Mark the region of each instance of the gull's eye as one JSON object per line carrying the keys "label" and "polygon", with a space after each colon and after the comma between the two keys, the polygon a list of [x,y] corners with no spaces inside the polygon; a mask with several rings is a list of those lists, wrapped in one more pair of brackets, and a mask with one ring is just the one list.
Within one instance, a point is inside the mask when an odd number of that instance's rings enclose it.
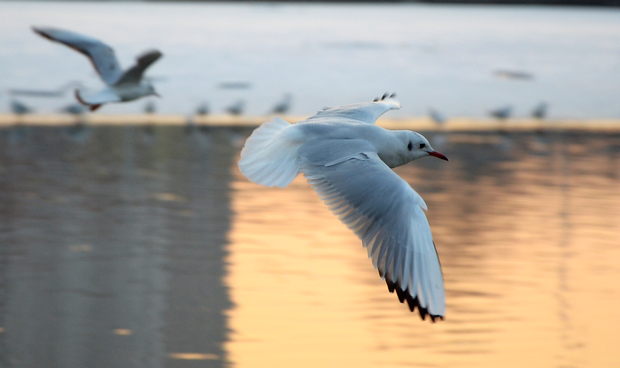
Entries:
{"label": "gull's eye", "polygon": [[409,142],[407,147],[409,151],[411,151],[413,146],[411,142]]}
{"label": "gull's eye", "polygon": [[420,149],[422,149],[427,146],[426,145],[425,143],[421,143],[419,146]]}

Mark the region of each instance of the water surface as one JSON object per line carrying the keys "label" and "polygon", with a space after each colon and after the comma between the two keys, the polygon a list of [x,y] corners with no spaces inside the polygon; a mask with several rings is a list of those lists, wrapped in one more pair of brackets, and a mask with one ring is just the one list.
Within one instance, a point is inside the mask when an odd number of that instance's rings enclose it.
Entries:
{"label": "water surface", "polygon": [[616,311],[620,303],[620,135],[590,133],[504,134],[426,133],[433,145],[449,157],[450,162],[425,158],[395,170],[423,195],[444,272],[447,294],[447,320],[433,324],[408,311],[387,288],[374,271],[361,244],[326,208],[300,176],[286,189],[264,188],[248,182],[237,170],[238,151],[249,130],[226,128],[200,130],[165,127],[127,127],[84,129],[27,127],[0,130],[0,361],[3,366],[30,367],[279,367],[283,366],[400,367],[618,367],[620,360],[616,345],[620,321]]}
{"label": "water surface", "polygon": [[[68,48],[45,40],[29,30],[32,25],[62,27],[100,38],[114,47],[122,67],[130,65],[138,53],[149,48],[159,48],[165,56],[148,70],[163,98],[153,100],[159,113],[191,114],[203,100],[208,102],[212,113],[220,113],[240,99],[247,100],[246,114],[264,115],[288,92],[293,94],[292,115],[308,115],[323,107],[371,100],[387,91],[398,93],[404,109],[393,116],[424,116],[430,106],[450,116],[486,116],[489,110],[513,104],[515,116],[528,116],[541,101],[548,101],[550,117],[559,118],[619,118],[620,78],[620,9],[598,8],[433,5],[427,4],[354,5],[312,4],[262,4],[115,2],[0,2],[0,90],[33,89],[52,90],[78,79],[88,88],[100,88],[101,84],[85,57]],[[22,98],[23,102],[42,112],[56,111],[74,98],[70,92],[62,99]],[[142,112],[148,100],[128,104],[104,106],[98,113]],[[499,78],[497,72],[531,74],[531,79]],[[250,89],[221,89],[221,83],[249,84]],[[0,111],[8,111],[9,95],[0,95]]]}

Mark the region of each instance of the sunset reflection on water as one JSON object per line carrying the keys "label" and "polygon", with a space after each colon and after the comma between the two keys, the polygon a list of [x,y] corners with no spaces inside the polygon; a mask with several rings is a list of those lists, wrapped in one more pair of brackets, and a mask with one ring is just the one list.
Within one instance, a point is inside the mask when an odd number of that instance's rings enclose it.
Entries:
{"label": "sunset reflection on water", "polygon": [[530,133],[423,133],[450,161],[423,158],[395,170],[423,196],[445,276],[447,302],[446,320],[431,324],[399,302],[374,270],[360,241],[330,213],[301,176],[285,189],[267,188],[248,182],[237,169],[240,147],[250,128],[174,127],[84,127],[80,132],[64,127],[25,126],[0,129],[0,366],[84,368],[133,367],[253,367],[553,367],[620,367],[620,355],[616,350],[620,320],[616,311],[620,302],[620,135],[609,133],[566,132]]}
{"label": "sunset reflection on water", "polygon": [[250,183],[233,167],[231,205],[234,213],[231,228],[228,282],[235,307],[228,313],[232,336],[226,346],[230,361],[239,367],[320,366],[359,367],[392,366],[467,367],[610,367],[620,365],[620,354],[615,353],[620,319],[615,311],[620,304],[620,247],[617,240],[620,233],[620,137],[562,135],[521,135],[468,140],[461,136],[437,136],[451,161],[447,163],[426,159],[403,166],[396,171],[419,191],[429,206],[428,214],[443,267],[447,292],[447,320],[432,324],[411,313],[391,294],[374,270],[359,240],[331,214],[301,176],[286,189],[266,188]]}

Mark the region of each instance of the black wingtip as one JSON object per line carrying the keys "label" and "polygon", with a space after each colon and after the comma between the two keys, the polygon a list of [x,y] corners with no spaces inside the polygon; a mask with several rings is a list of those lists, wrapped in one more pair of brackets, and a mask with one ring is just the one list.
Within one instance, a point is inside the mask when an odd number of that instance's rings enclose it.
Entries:
{"label": "black wingtip", "polygon": [[374,102],[385,101],[383,100],[390,99],[396,97],[396,93],[389,94],[389,92],[385,92],[381,97],[377,97],[372,101]]}
{"label": "black wingtip", "polygon": [[444,316],[440,315],[436,315],[429,313],[428,309],[421,306],[417,297],[412,297],[408,290],[409,289],[403,290],[400,284],[391,281],[387,279],[385,279],[388,289],[392,294],[395,290],[397,295],[400,302],[404,303],[406,299],[409,308],[411,312],[414,312],[417,307],[420,316],[422,320],[425,320],[427,315],[428,315],[434,324],[437,320],[444,320]]}
{"label": "black wingtip", "polygon": [[42,29],[38,28],[35,26],[31,26],[31,29],[36,33],[43,37],[48,39],[52,41],[55,41],[51,36]]}

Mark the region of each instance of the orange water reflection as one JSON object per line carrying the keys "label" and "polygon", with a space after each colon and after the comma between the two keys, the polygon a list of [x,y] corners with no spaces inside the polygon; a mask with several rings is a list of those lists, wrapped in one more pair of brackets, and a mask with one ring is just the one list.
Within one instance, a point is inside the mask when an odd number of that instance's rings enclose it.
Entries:
{"label": "orange water reflection", "polygon": [[444,270],[447,293],[447,320],[436,324],[424,322],[397,301],[373,269],[359,240],[327,210],[301,176],[286,190],[265,188],[248,182],[234,169],[231,204],[234,213],[230,237],[227,281],[235,307],[228,312],[231,337],[226,346],[229,360],[237,367],[371,367],[382,366],[459,367],[620,367],[620,354],[616,350],[620,320],[616,310],[620,305],[620,166],[620,138],[540,137],[527,135],[473,143],[446,136],[443,149],[451,159],[450,164],[428,160],[410,164],[398,170],[424,197],[429,207],[429,217]]}

